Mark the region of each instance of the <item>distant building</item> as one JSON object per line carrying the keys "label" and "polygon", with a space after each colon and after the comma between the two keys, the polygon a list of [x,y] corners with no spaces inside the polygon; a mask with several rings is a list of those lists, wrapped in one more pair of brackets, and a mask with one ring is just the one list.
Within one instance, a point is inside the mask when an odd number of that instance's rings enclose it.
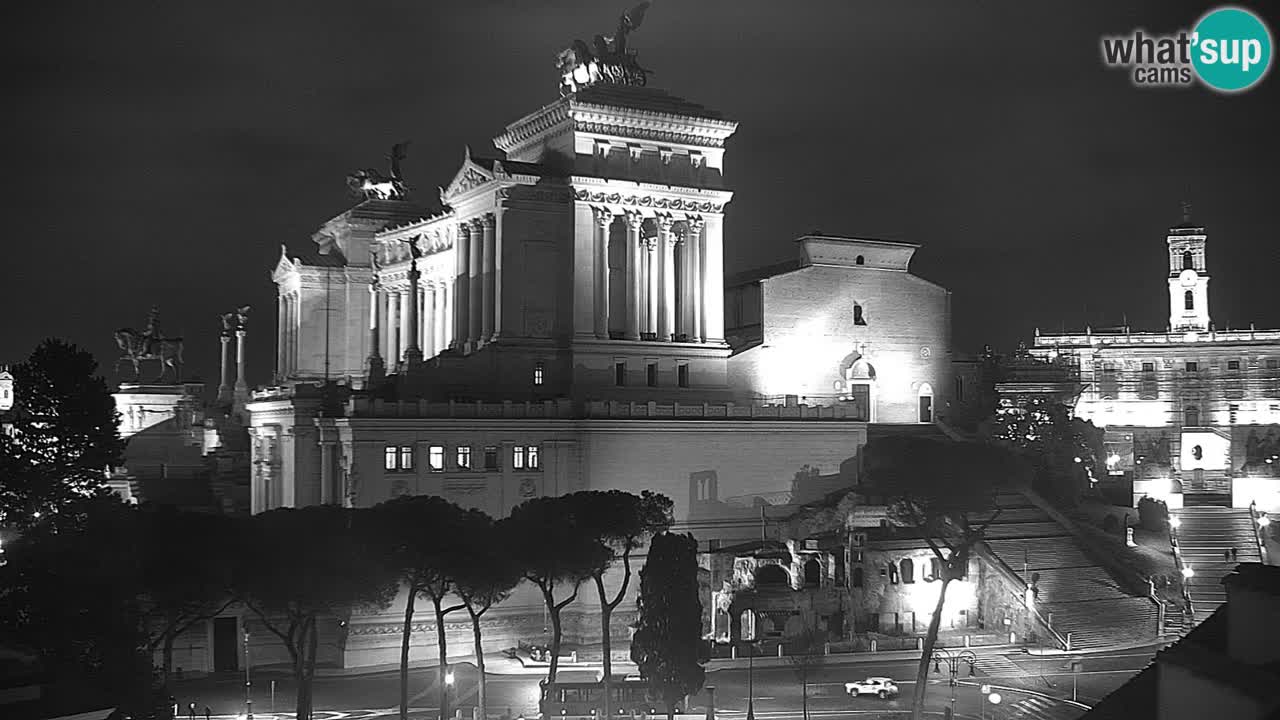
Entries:
{"label": "distant building", "polygon": [[1218,328],[1211,319],[1208,292],[1207,235],[1204,227],[1191,223],[1188,210],[1181,224],[1170,228],[1167,236],[1169,324],[1163,332],[1134,332],[1127,328],[1069,334],[1042,334],[1037,330],[1032,353],[1042,359],[1073,366],[1084,388],[1075,407],[1076,415],[1106,429],[1108,473],[1133,479],[1134,502],[1147,495],[1167,501],[1176,508],[1183,503],[1247,506],[1254,501],[1270,512],[1280,511],[1280,330],[1235,330]]}

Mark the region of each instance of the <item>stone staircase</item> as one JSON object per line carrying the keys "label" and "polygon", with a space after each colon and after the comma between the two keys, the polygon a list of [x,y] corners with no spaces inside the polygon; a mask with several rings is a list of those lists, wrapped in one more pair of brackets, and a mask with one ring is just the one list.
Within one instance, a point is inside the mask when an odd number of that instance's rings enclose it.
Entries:
{"label": "stone staircase", "polygon": [[1068,530],[1020,493],[1003,493],[996,499],[1003,512],[987,530],[987,545],[1007,566],[1035,586],[1037,609],[1059,635],[1070,638],[1072,649],[1087,649],[1153,639],[1157,631],[1157,606],[1149,599],[1128,594],[1105,569],[1091,559],[1083,546]]}
{"label": "stone staircase", "polygon": [[[1190,506],[1171,512],[1180,523],[1175,532],[1180,562],[1184,568],[1191,567],[1193,576],[1183,581],[1191,600],[1196,624],[1208,617],[1227,600],[1221,581],[1238,563],[1262,561],[1254,529],[1254,523],[1249,509],[1208,506]],[[1234,547],[1237,551],[1236,560],[1230,559],[1229,552]]]}

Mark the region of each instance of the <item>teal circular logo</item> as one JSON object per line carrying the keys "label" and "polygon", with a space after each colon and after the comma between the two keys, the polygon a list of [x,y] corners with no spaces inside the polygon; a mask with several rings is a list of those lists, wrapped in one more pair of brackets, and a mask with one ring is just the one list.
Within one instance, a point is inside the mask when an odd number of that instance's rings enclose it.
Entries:
{"label": "teal circular logo", "polygon": [[1268,71],[1272,55],[1271,35],[1262,20],[1249,11],[1234,7],[1223,7],[1206,14],[1195,27],[1193,36],[1192,63],[1200,79],[1211,88],[1224,92],[1236,92],[1248,89],[1261,80]]}

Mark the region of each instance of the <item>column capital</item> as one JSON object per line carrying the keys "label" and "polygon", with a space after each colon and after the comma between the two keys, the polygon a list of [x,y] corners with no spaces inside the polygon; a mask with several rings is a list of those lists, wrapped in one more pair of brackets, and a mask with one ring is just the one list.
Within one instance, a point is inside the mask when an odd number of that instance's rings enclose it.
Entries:
{"label": "column capital", "polygon": [[656,236],[651,236],[649,237],[641,238],[640,242],[643,248],[653,253],[658,248],[659,242],[659,238]]}
{"label": "column capital", "polygon": [[591,209],[593,213],[595,221],[601,229],[608,229],[614,221],[615,215],[612,211],[605,207],[600,207],[592,206]]}
{"label": "column capital", "polygon": [[496,226],[496,213],[484,213],[479,219],[481,227],[488,230],[493,230]]}
{"label": "column capital", "polygon": [[664,233],[668,233],[672,230],[675,220],[672,216],[664,214],[656,216],[656,221],[660,229]]}
{"label": "column capital", "polygon": [[457,223],[456,227],[460,237],[464,236],[469,238],[471,233],[472,227],[474,220],[465,220]]}
{"label": "column capital", "polygon": [[705,224],[705,218],[700,215],[686,215],[686,221],[689,231],[693,233],[700,233]]}
{"label": "column capital", "polygon": [[631,229],[638,232],[643,224],[645,218],[641,213],[633,211],[625,213],[626,221]]}

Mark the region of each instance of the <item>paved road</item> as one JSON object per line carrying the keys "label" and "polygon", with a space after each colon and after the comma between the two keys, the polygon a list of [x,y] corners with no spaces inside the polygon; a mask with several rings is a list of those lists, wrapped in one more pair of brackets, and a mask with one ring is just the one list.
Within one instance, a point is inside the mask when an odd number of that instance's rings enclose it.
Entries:
{"label": "paved road", "polygon": [[[981,653],[975,675],[962,668],[954,691],[957,716],[1001,720],[1072,720],[1083,711],[1056,700],[1072,698],[1071,658],[1060,655],[1041,657],[1017,653]],[[809,669],[810,717],[893,717],[909,708],[916,670],[916,661],[893,660],[834,666],[816,666]],[[742,720],[746,709],[750,673],[756,715],[765,720],[801,717],[801,685],[796,667],[731,668],[708,672],[707,684],[715,687],[717,713],[731,720]],[[316,678],[314,707],[327,712],[317,720],[357,720],[395,715],[399,696],[399,673],[390,672],[371,675]],[[1092,705],[1150,663],[1155,648],[1078,656],[1082,663],[1081,672],[1074,675],[1078,701]],[[210,705],[214,715],[232,718],[244,712],[244,677],[240,676],[187,681],[178,685],[178,699],[184,708],[189,701]],[[536,709],[538,675],[488,675],[488,705],[490,714],[528,715]],[[287,716],[293,706],[293,683],[286,675],[256,672],[253,681],[255,720],[271,715],[271,680],[275,680],[275,715]],[[410,699],[417,718],[438,714],[435,669],[417,669],[410,672]],[[847,697],[842,683],[871,676],[892,676],[902,688],[903,697],[893,700]],[[476,672],[471,666],[455,666],[456,685],[451,690],[451,705],[469,708],[475,704]],[[941,674],[930,673],[926,707],[939,711],[949,702],[953,691],[944,665]],[[991,684],[1002,697],[999,707],[983,702],[980,685]],[[706,702],[706,693],[693,698],[696,706]]]}

